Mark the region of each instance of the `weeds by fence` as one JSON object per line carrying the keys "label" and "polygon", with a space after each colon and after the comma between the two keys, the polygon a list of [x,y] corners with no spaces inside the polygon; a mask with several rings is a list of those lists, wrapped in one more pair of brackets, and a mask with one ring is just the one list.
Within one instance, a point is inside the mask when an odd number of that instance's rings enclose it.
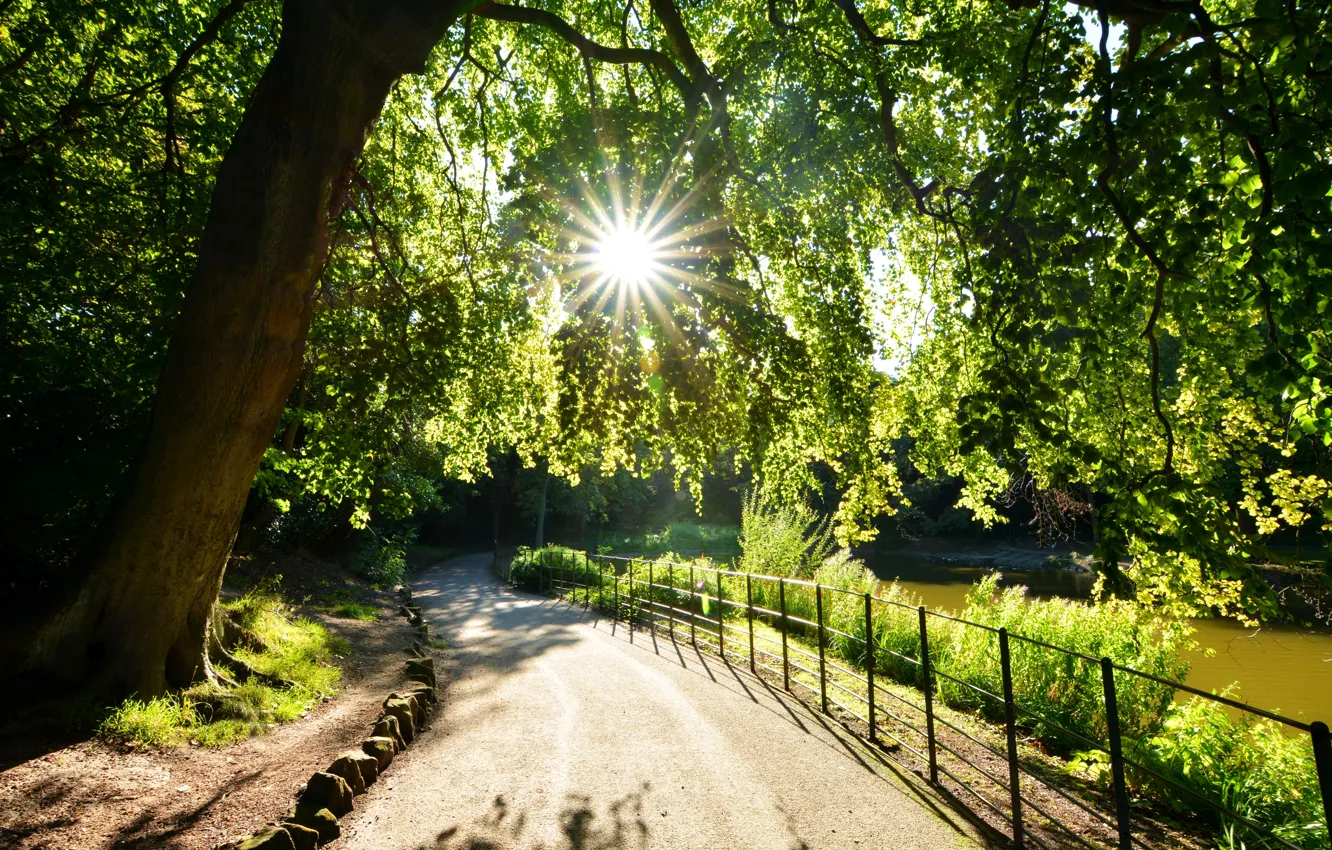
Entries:
{"label": "weeds by fence", "polygon": [[[1162,833],[1150,810],[1167,806],[1176,814],[1205,819],[1225,846],[1326,850],[1332,817],[1332,738],[1322,721],[1307,724],[1180,684],[1183,628],[1145,616],[1136,606],[1100,606],[1094,623],[1070,603],[1030,603],[1014,590],[997,593],[992,579],[973,588],[965,618],[926,609],[897,589],[875,596],[876,579],[833,560],[808,580],[730,571],[713,566],[597,555],[555,547],[496,560],[497,575],[530,591],[553,593],[612,614],[634,627],[660,628],[816,700],[821,711],[850,724],[873,743],[888,743],[917,761],[931,781],[974,799],[1010,827],[1015,846],[1151,847]],[[1103,785],[1047,769],[1020,745],[1027,738],[1105,778]],[[978,714],[1003,728],[1003,742],[986,742],[945,707]],[[1054,808],[1079,813],[1075,825],[1049,811]],[[1062,647],[1042,638],[1060,634],[1078,645]],[[1173,704],[1178,691],[1193,697],[1180,707]]]}

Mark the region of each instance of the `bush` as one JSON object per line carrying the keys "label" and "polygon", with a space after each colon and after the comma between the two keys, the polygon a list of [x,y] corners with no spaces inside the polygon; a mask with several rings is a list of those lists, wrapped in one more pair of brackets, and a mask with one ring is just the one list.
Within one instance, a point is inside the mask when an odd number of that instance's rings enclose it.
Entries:
{"label": "bush", "polygon": [[560,546],[549,546],[535,551],[528,547],[519,547],[510,564],[509,580],[512,584],[531,592],[541,592],[549,586],[553,575],[563,581],[575,581],[584,584],[595,582],[596,566],[590,565],[584,552]]}
{"label": "bush", "polygon": [[351,560],[350,568],[355,573],[364,577],[376,586],[392,586],[403,583],[406,570],[406,559],[405,555],[407,542],[388,536],[382,536],[371,531],[365,533]]}
{"label": "bush", "polygon": [[803,502],[779,505],[768,502],[757,490],[751,490],[743,501],[740,569],[745,572],[785,577],[807,577],[834,552],[835,542],[830,521],[821,518]]}
{"label": "bush", "polygon": [[[1306,737],[1292,737],[1276,724],[1246,714],[1236,722],[1221,704],[1196,697],[1170,708],[1158,733],[1141,739],[1130,756],[1159,773],[1197,791],[1257,824],[1271,825],[1275,834],[1299,846],[1327,848],[1329,841],[1312,750]],[[1241,825],[1218,816],[1189,798],[1182,798],[1147,775],[1132,777],[1137,785],[1182,813],[1200,815],[1216,824],[1231,846],[1266,847],[1270,845]]]}

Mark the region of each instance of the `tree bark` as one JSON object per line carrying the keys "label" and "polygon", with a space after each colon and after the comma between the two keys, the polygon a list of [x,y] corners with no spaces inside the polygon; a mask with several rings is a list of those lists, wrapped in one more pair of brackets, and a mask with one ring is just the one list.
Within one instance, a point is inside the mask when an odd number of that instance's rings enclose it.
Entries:
{"label": "tree bark", "polygon": [[147,697],[212,675],[207,650],[210,614],[250,487],[265,448],[270,445],[301,365],[317,277],[326,252],[329,219],[338,214],[351,169],[394,81],[404,73],[421,72],[428,54],[463,8],[456,0],[286,0],[281,41],[252,98],[219,171],[197,267],[187,293],[159,383],[151,427],[142,450],[128,472],[91,557],[91,571],[74,598],[43,624],[23,654],[19,669],[81,677],[94,690]]}

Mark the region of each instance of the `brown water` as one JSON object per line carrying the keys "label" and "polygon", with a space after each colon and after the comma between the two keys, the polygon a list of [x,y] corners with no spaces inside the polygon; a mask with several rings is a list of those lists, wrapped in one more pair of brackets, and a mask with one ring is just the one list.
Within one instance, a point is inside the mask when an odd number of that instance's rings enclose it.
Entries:
{"label": "brown water", "polygon": [[[1193,622],[1200,651],[1188,653],[1191,669],[1186,684],[1210,692],[1237,683],[1238,698],[1254,706],[1308,722],[1315,720],[1332,721],[1332,634],[1300,627],[1267,625],[1260,629],[1246,628],[1234,620],[1202,619]],[[920,557],[889,555],[872,559],[871,564],[881,579],[897,577],[899,585],[919,596],[929,608],[956,612],[965,607],[965,595],[970,586],[988,571],[980,568],[941,564]],[[1028,585],[1033,596],[1086,598],[1095,579],[1090,574],[1061,571],[1006,573],[1000,585]],[[1207,658],[1208,648],[1216,654]]]}

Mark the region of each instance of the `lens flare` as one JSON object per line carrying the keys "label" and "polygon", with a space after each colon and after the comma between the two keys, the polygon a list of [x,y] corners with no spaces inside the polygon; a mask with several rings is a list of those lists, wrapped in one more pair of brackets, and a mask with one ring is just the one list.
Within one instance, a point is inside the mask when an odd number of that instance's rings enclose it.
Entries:
{"label": "lens flare", "polygon": [[622,225],[601,235],[593,249],[592,266],[607,282],[617,286],[635,288],[648,284],[663,270],[659,261],[664,247],[661,243],[650,238],[648,234],[634,225]]}

